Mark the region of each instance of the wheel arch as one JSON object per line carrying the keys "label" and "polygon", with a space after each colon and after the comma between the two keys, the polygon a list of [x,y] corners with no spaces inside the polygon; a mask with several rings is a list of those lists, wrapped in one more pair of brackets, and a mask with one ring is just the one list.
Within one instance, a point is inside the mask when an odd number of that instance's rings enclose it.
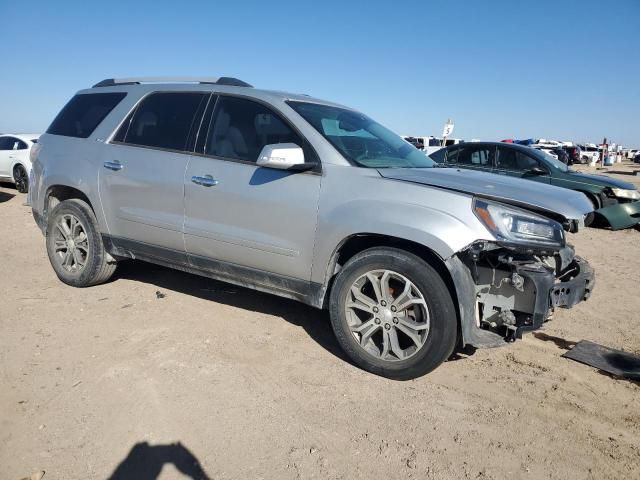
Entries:
{"label": "wheel arch", "polygon": [[24,168],[28,175],[27,166],[20,160],[18,160],[14,162],[11,167],[11,173],[13,174],[15,170],[16,167],[20,166]]}
{"label": "wheel arch", "polygon": [[82,191],[77,188],[60,184],[50,185],[47,189],[44,200],[44,217],[47,218],[49,213],[55,208],[55,206],[63,201],[71,199],[78,199],[83,201],[88,204],[95,216],[96,212],[93,204],[87,195]]}
{"label": "wheel arch", "polygon": [[422,259],[438,273],[444,282],[454,304],[456,315],[456,326],[458,334],[457,345],[461,340],[461,319],[460,304],[458,300],[458,293],[450,270],[442,257],[432,249],[425,245],[417,242],[390,235],[370,233],[353,234],[342,240],[333,253],[327,271],[326,279],[322,289],[322,296],[317,306],[327,310],[331,292],[336,276],[343,265],[360,252],[371,248],[382,247],[391,247],[406,251],[415,255]]}
{"label": "wheel arch", "polygon": [[326,308],[335,277],[343,265],[360,252],[371,248],[382,247],[391,247],[406,251],[415,255],[423,260],[438,272],[445,283],[455,305],[458,318],[458,327],[460,323],[458,302],[456,289],[450,272],[446,265],[445,260],[432,249],[427,246],[417,242],[389,235],[370,233],[353,234],[342,240],[333,253],[327,271],[323,292],[322,307]]}

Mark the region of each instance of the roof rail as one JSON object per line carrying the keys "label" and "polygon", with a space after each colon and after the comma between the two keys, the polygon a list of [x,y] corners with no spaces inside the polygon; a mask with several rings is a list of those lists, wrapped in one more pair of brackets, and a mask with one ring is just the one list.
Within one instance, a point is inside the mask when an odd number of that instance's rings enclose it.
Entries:
{"label": "roof rail", "polygon": [[122,85],[127,85],[147,83],[191,83],[210,84],[247,87],[253,86],[239,79],[231,77],[133,77],[131,78],[111,78],[103,80],[95,84],[92,88]]}

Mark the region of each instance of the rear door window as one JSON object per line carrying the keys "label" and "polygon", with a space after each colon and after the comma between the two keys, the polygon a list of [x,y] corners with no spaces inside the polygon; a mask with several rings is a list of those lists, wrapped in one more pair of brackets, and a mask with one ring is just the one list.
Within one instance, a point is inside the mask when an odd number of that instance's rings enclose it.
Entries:
{"label": "rear door window", "polygon": [[460,149],[457,158],[457,164],[470,166],[491,168],[493,161],[492,157],[493,151],[493,147],[489,146],[466,146],[461,148]]}
{"label": "rear door window", "polygon": [[125,121],[114,137],[114,141],[133,145],[180,151],[186,150],[190,132],[197,127],[197,113],[202,111],[200,107],[206,102],[208,94],[201,92],[163,92],[161,93],[153,93],[145,97]]}
{"label": "rear door window", "polygon": [[80,138],[86,138],[90,136],[96,128],[113,109],[127,94],[123,92],[107,93],[78,94],[69,101],[56,117],[46,132],[55,135],[59,135]]}
{"label": "rear door window", "polygon": [[14,139],[11,137],[0,137],[0,150],[12,150],[14,145]]}

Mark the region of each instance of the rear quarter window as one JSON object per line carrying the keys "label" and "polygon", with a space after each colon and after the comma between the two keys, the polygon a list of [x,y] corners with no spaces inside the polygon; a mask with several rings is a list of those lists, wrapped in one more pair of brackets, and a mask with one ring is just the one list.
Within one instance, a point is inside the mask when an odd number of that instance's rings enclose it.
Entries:
{"label": "rear quarter window", "polygon": [[429,156],[431,159],[438,163],[444,163],[445,159],[446,148],[445,150],[444,148],[431,153]]}
{"label": "rear quarter window", "polygon": [[86,138],[90,136],[96,128],[113,109],[127,94],[123,92],[114,92],[112,93],[78,94],[69,101],[56,117],[46,132],[49,134],[80,138]]}

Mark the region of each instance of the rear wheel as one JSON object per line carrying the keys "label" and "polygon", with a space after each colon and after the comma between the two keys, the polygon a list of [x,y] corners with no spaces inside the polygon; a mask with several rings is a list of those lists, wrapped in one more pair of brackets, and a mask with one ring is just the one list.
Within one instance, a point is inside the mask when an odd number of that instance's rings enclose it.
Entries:
{"label": "rear wheel", "polygon": [[338,274],[331,292],[330,303],[331,322],[338,342],[350,358],[363,369],[382,376],[398,379],[414,378],[432,371],[449,357],[454,349],[457,336],[457,324],[454,304],[445,283],[436,270],[420,258],[402,250],[391,248],[373,248],[360,253],[347,262]]}
{"label": "rear wheel", "polygon": [[52,266],[60,280],[67,284],[77,287],[86,287],[102,283],[108,280],[116,269],[116,263],[105,250],[95,216],[87,203],[78,199],[70,199],[59,203],[49,214],[46,237],[47,252]]}
{"label": "rear wheel", "polygon": [[24,166],[20,165],[16,165],[13,170],[13,176],[16,188],[20,193],[27,193],[29,188],[29,180],[28,175]]}

